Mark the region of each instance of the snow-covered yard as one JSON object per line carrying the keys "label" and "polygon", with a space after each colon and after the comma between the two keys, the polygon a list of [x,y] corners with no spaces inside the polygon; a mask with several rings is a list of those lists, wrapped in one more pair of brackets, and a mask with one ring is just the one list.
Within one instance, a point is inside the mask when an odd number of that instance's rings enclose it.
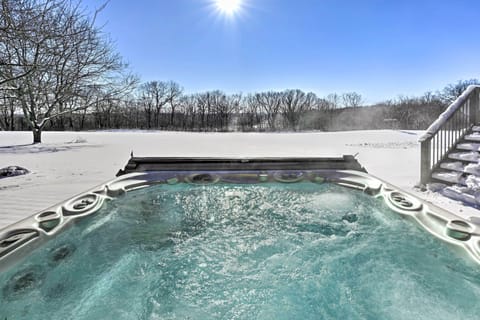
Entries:
{"label": "snow-covered yard", "polygon": [[30,132],[0,132],[0,168],[16,165],[29,169],[32,173],[27,175],[0,179],[0,229],[21,219],[111,179],[115,176],[116,172],[125,165],[132,150],[136,156],[175,156],[242,157],[319,156],[340,156],[344,154],[358,154],[357,158],[368,172],[401,188],[434,203],[466,217],[480,215],[477,210],[467,207],[434,193],[423,193],[413,188],[419,179],[419,145],[417,141],[422,132],[418,131],[404,131],[381,130],[375,131],[284,133],[197,133],[146,131],[78,132],[45,132],[43,136],[44,144],[30,145],[32,137]]}

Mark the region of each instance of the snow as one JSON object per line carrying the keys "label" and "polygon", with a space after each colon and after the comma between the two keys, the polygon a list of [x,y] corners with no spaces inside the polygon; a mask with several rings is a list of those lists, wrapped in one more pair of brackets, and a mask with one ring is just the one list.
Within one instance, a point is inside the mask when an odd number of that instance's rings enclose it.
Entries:
{"label": "snow", "polygon": [[450,186],[452,187],[447,187],[438,191],[446,197],[474,205],[478,204],[477,203],[475,195],[470,194],[470,190],[468,187],[454,186]]}
{"label": "snow", "polygon": [[473,133],[465,136],[466,141],[467,140],[476,141],[480,141],[480,134],[479,132],[475,132]]}
{"label": "snow", "polygon": [[470,152],[465,152],[451,153],[447,156],[451,159],[455,159],[464,161],[468,161],[475,162],[479,161],[480,157],[478,153],[474,151]]}
{"label": "snow", "polygon": [[465,150],[480,151],[480,144],[476,143],[461,143],[457,145],[457,149]]}
{"label": "snow", "polygon": [[160,156],[237,157],[340,156],[344,154],[358,154],[357,158],[369,173],[420,197],[466,217],[480,216],[476,209],[464,206],[443,196],[441,192],[428,191],[423,193],[413,187],[419,182],[419,170],[420,146],[417,141],[423,131],[403,131],[385,130],[337,132],[275,133],[193,133],[137,130],[136,131],[80,132],[43,132],[43,144],[31,145],[32,134],[28,132],[0,132],[0,168],[14,165],[26,168],[32,172],[26,175],[0,179],[0,228],[22,219],[114,178],[118,170],[124,167],[133,151],[136,156]]}
{"label": "snow", "polygon": [[478,176],[480,176],[480,164],[478,163],[469,163],[464,169],[465,172],[471,174]]}
{"label": "snow", "polygon": [[468,176],[465,182],[465,183],[469,189],[476,192],[480,191],[480,177],[474,176],[475,175],[472,175]]}
{"label": "snow", "polygon": [[454,183],[464,184],[464,182],[462,178],[462,173],[456,172],[434,172],[432,176],[437,179]]}
{"label": "snow", "polygon": [[470,163],[464,166],[462,162],[456,161],[458,162],[447,162],[441,163],[440,167],[443,169],[465,173],[472,174],[476,176],[480,176],[480,165],[477,161],[477,163]]}
{"label": "snow", "polygon": [[455,171],[463,172],[465,168],[464,167],[462,163],[463,162],[449,162],[445,163],[441,163],[440,167],[444,169]]}

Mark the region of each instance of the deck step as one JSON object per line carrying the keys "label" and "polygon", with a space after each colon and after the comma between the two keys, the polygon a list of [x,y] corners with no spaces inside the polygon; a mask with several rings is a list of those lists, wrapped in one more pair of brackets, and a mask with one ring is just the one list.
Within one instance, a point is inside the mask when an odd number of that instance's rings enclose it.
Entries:
{"label": "deck step", "polygon": [[461,185],[466,186],[465,180],[464,173],[451,171],[436,171],[432,173],[432,178],[433,178],[440,181],[446,182],[450,184],[457,184]]}
{"label": "deck step", "polygon": [[470,134],[469,134],[464,137],[465,140],[469,141],[480,142],[480,132],[474,132]]}
{"label": "deck step", "polygon": [[475,175],[476,176],[480,176],[480,164],[476,163],[469,163],[465,164],[460,161],[455,161],[457,162],[444,162],[440,164],[440,168],[443,169],[458,172]]}
{"label": "deck step", "polygon": [[440,164],[440,168],[447,170],[459,172],[461,172],[463,173],[466,166],[465,164],[459,161],[455,161],[457,162],[444,162]]}
{"label": "deck step", "polygon": [[480,156],[478,152],[472,151],[470,152],[454,152],[449,154],[448,157],[450,159],[457,160],[465,162],[471,162],[478,163],[480,159]]}
{"label": "deck step", "polygon": [[460,143],[455,147],[460,150],[476,151],[480,151],[480,143],[468,142],[463,142],[465,143]]}
{"label": "deck step", "polygon": [[472,127],[469,133],[463,137],[461,141],[456,144],[454,152],[449,153],[446,158],[432,174],[432,181],[440,185],[449,185],[439,189],[440,193],[449,198],[461,201],[476,206],[480,206],[480,124]]}
{"label": "deck step", "polygon": [[456,200],[462,201],[468,203],[472,205],[478,205],[477,199],[476,199],[475,195],[473,195],[467,187],[454,186],[451,186],[444,188],[441,192],[443,195],[449,198]]}

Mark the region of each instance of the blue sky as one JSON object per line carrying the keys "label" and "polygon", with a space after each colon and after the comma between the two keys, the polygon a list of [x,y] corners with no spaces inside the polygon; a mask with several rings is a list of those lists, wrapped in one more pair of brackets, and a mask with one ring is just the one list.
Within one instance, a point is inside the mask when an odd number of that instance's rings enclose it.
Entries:
{"label": "blue sky", "polygon": [[[173,80],[181,84],[187,93],[218,89],[230,93],[297,88],[323,96],[329,93],[355,91],[360,93],[371,103],[401,95],[419,95],[426,91],[441,89],[447,84],[462,79],[480,78],[480,1],[476,0],[343,0],[244,0],[241,12],[232,16],[222,15],[217,9],[213,0],[111,0],[99,17],[97,24],[105,25],[103,30],[115,41],[117,49],[142,81],[157,80]],[[90,11],[102,4],[103,0],[83,0]]]}

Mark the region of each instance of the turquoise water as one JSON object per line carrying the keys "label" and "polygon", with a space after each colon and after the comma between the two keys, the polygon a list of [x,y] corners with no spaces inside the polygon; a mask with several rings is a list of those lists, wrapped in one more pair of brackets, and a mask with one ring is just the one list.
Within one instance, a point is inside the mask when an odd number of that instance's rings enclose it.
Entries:
{"label": "turquoise water", "polygon": [[480,266],[457,255],[451,248],[387,208],[382,201],[359,192],[328,184],[297,183],[293,184],[228,185],[203,186],[180,184],[173,186],[160,185],[132,192],[104,206],[98,214],[82,221],[40,249],[19,265],[0,276],[0,319],[331,319],[476,319],[480,313]]}

